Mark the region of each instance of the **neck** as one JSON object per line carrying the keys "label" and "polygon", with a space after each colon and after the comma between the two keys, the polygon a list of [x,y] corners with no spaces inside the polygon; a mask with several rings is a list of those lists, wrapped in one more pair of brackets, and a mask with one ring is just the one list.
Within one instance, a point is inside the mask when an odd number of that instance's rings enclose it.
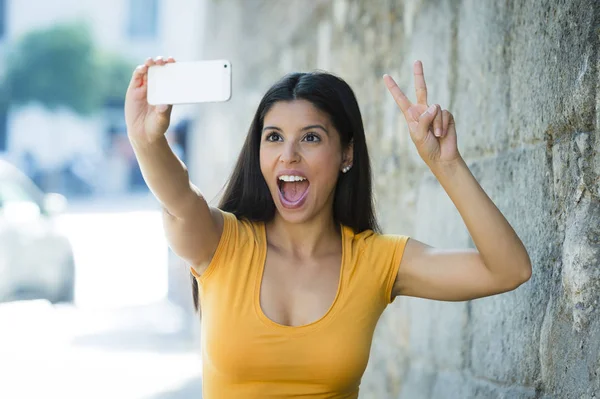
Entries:
{"label": "neck", "polygon": [[269,244],[277,247],[286,252],[303,258],[331,252],[332,248],[338,248],[335,244],[339,240],[340,234],[340,230],[339,225],[335,223],[331,212],[316,217],[310,220],[300,223],[289,223],[276,211],[274,219],[266,224],[268,240]]}

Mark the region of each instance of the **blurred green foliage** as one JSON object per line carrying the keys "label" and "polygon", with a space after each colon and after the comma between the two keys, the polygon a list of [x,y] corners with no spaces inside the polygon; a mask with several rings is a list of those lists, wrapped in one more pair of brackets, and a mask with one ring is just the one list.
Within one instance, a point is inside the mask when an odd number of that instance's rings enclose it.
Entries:
{"label": "blurred green foliage", "polygon": [[99,87],[102,97],[103,104],[118,105],[123,106],[126,91],[130,81],[135,65],[127,60],[118,55],[111,53],[98,53],[97,60]]}
{"label": "blurred green foliage", "polygon": [[127,61],[116,55],[103,52],[95,45],[92,34],[87,26],[81,23],[71,23],[34,31],[27,34],[14,44],[6,61],[6,70],[4,86],[11,105],[20,105],[32,102],[38,102],[50,109],[61,107],[67,107],[80,114],[87,115],[99,110],[103,105],[122,103],[130,76],[134,67]]}

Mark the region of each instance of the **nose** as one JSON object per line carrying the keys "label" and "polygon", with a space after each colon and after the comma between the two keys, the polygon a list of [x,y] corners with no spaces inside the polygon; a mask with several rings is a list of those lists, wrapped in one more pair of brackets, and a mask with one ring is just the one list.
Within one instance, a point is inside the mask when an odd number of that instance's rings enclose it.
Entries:
{"label": "nose", "polygon": [[286,164],[299,162],[300,156],[295,142],[288,142],[284,144],[280,158],[281,162]]}

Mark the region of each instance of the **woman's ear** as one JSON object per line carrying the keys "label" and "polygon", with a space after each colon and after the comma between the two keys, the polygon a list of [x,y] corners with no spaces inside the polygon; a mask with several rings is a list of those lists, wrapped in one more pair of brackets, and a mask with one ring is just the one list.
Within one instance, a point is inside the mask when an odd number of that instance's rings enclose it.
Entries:
{"label": "woman's ear", "polygon": [[350,167],[352,166],[353,162],[353,140],[352,138],[346,147],[343,151],[343,155],[342,160],[343,158],[342,166],[343,168]]}

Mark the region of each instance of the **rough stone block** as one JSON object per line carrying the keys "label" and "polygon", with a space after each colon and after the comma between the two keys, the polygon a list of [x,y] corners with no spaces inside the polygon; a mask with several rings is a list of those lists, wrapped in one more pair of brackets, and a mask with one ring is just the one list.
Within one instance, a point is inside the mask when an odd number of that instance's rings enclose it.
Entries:
{"label": "rough stone block", "polygon": [[568,213],[562,257],[561,284],[551,293],[552,299],[547,309],[542,327],[540,352],[541,362],[541,377],[547,391],[561,397],[589,397],[600,392],[600,230],[600,201],[588,192],[583,194],[577,205]]}
{"label": "rough stone block", "polygon": [[552,184],[547,171],[549,167],[545,146],[528,149],[518,150],[505,155],[475,163],[472,167],[474,174],[519,235],[528,250],[533,266],[533,275],[530,281],[515,291],[497,296],[472,301],[469,322],[471,341],[471,370],[475,376],[492,380],[533,386],[539,375],[539,334],[549,295],[555,286],[552,282],[555,252],[552,247],[558,240],[556,224],[553,213],[554,204],[551,190]]}
{"label": "rough stone block", "polygon": [[598,42],[598,3],[594,0],[565,1],[557,3],[539,0],[526,2],[516,2],[512,11],[512,23],[509,37],[510,59],[510,131],[512,143],[533,142],[544,140],[544,133],[556,137],[576,131],[590,131],[594,130],[595,112],[593,99],[597,77],[597,71],[594,65],[597,61]]}
{"label": "rough stone block", "polygon": [[405,377],[399,397],[399,398],[422,399],[427,399],[431,398],[432,389],[434,385],[436,377],[436,372],[426,366],[420,365],[415,362],[411,367]]}
{"label": "rough stone block", "polygon": [[486,155],[507,147],[510,100],[510,51],[509,34],[511,26],[512,16],[509,9],[509,2],[483,2],[475,0],[468,0],[462,2],[455,18],[452,30],[447,32],[453,35],[453,49],[451,61],[448,65],[450,76],[451,103],[456,120],[459,147],[466,157]]}
{"label": "rough stone block", "polygon": [[[478,399],[498,398],[499,399],[536,399],[540,397],[534,388],[530,388],[515,386],[508,386],[504,384],[497,384],[490,381],[480,380],[471,378],[466,380],[464,391],[465,395],[460,397]],[[447,396],[455,398],[453,397],[459,398],[459,396]]]}

